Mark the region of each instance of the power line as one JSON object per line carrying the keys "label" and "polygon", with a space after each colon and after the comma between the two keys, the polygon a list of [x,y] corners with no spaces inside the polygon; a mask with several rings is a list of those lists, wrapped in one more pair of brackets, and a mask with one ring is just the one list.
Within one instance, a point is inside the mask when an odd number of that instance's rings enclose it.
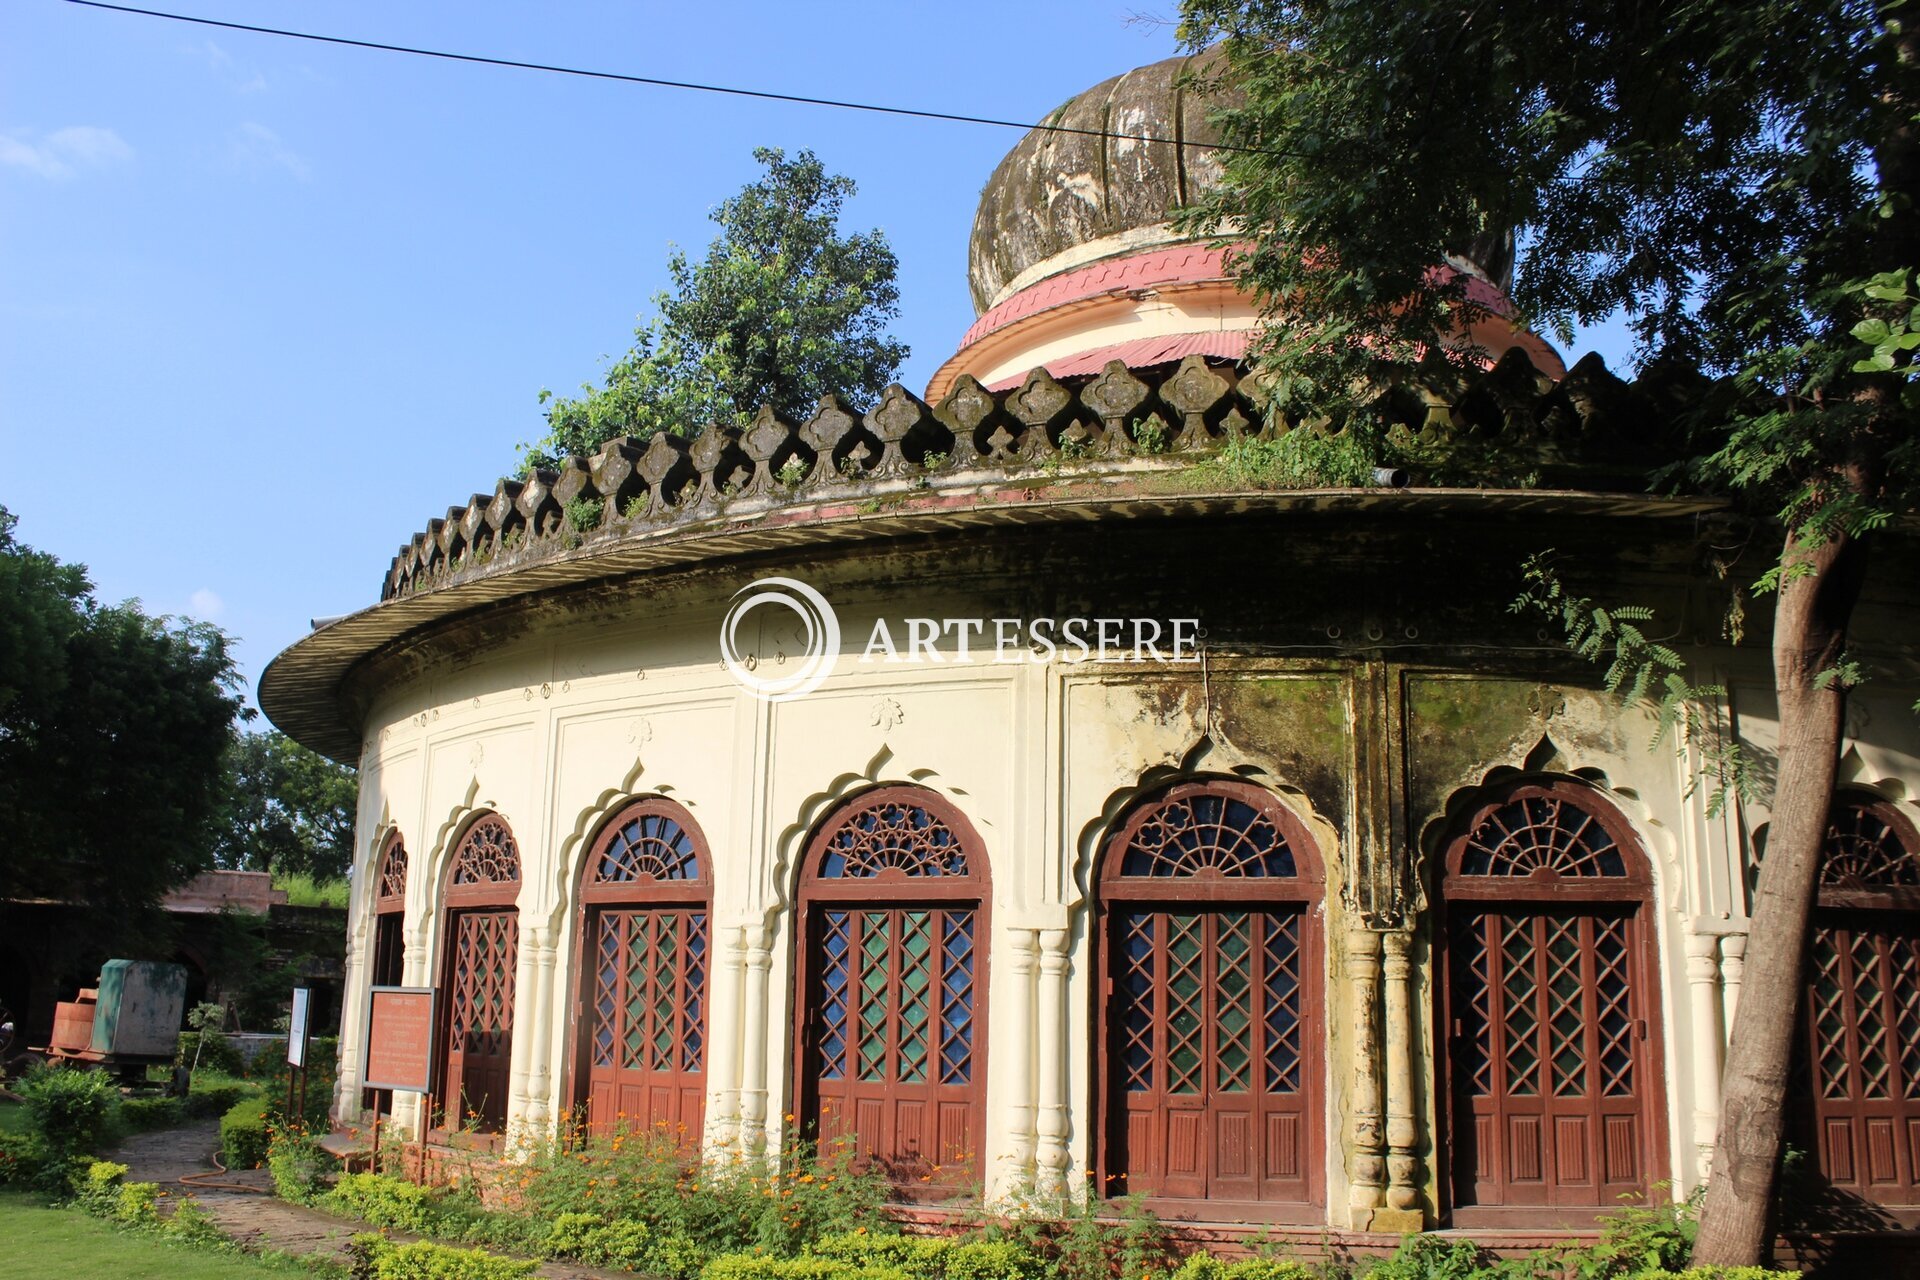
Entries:
{"label": "power line", "polygon": [[115,4],[99,0],[66,0],[80,6],[209,27],[347,47],[411,55],[448,61],[540,72],[664,88],[711,93],[797,104],[970,124],[1252,154],[1280,154],[1265,149],[1222,142],[1201,142],[1143,134],[1119,134],[1103,130],[1047,124],[1031,124],[1008,120],[724,86],[429,49],[261,26]]}

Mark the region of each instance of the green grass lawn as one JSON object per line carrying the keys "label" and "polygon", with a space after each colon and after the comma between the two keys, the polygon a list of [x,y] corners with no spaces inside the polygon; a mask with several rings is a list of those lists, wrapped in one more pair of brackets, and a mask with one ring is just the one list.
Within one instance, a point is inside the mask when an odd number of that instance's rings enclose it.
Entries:
{"label": "green grass lawn", "polygon": [[295,1263],[176,1244],[89,1218],[77,1210],[51,1207],[21,1195],[0,1194],[0,1240],[6,1240],[8,1255],[24,1264],[23,1274],[71,1277],[110,1277],[114,1280],[256,1280],[314,1275]]}

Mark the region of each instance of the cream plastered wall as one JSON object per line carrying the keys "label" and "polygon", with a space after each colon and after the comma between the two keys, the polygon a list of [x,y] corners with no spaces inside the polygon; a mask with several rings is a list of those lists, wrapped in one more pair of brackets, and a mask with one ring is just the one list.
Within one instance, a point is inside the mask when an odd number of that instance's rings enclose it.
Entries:
{"label": "cream plastered wall", "polygon": [[[844,655],[825,686],[797,701],[772,705],[743,694],[718,661],[717,635],[727,597],[748,575],[554,609],[476,638],[387,685],[367,716],[337,1112],[357,1111],[371,931],[371,857],[396,830],[409,849],[405,980],[432,986],[440,948],[438,900],[451,847],[473,814],[495,810],[512,826],[523,860],[509,1118],[515,1134],[546,1132],[568,1108],[567,1059],[577,976],[575,890],[585,852],[600,824],[632,796],[665,794],[686,807],[714,852],[706,1141],[713,1150],[773,1144],[792,1106],[792,888],[809,831],[842,798],[882,781],[930,786],[966,815],[983,842],[993,877],[982,1177],[992,1199],[1080,1187],[1094,1156],[1092,888],[1104,834],[1138,792],[1180,775],[1232,775],[1270,787],[1314,836],[1328,876],[1322,905],[1326,1224],[1404,1230],[1436,1221],[1445,1156],[1437,1150],[1429,911],[1386,923],[1361,917],[1348,879],[1363,832],[1354,802],[1339,821],[1317,811],[1275,744],[1239,741],[1212,716],[1217,682],[1334,677],[1353,750],[1367,752],[1355,663],[1224,656],[1206,669],[955,660],[894,665],[856,660],[877,614],[970,617],[992,609],[963,588],[867,581],[852,573],[827,591],[840,608]],[[1526,731],[1450,783],[1455,798],[1511,769],[1577,774],[1603,788],[1632,823],[1654,865],[1668,1167],[1654,1172],[1684,1193],[1701,1180],[1717,1119],[1719,1058],[1738,990],[1746,920],[1740,842],[1766,815],[1738,804],[1709,817],[1707,790],[1691,786],[1702,744],[1649,747],[1653,722],[1592,693],[1546,691]],[[1850,747],[1851,777],[1901,801],[1920,764],[1909,720],[1894,744]],[[1748,671],[1708,719],[1767,746],[1770,721]],[[1393,834],[1427,886],[1443,813],[1410,813]],[[792,660],[791,638],[773,630],[758,638],[760,662]],[[1499,680],[1499,676],[1402,668],[1401,681]],[[418,1100],[401,1094],[395,1120],[416,1132]],[[1336,762],[1357,776],[1365,760]]]}

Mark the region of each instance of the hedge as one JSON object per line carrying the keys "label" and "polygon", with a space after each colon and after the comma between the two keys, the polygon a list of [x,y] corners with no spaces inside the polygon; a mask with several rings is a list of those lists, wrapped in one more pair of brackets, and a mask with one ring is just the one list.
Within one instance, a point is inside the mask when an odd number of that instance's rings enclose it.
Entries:
{"label": "hedge", "polygon": [[242,1100],[226,1112],[220,1123],[222,1162],[230,1169],[250,1169],[260,1166],[267,1158],[269,1142],[267,1119],[269,1100],[262,1095]]}
{"label": "hedge", "polygon": [[353,1237],[347,1248],[348,1270],[354,1280],[519,1280],[538,1269],[535,1262],[504,1257],[479,1249],[464,1249],[424,1241],[399,1245],[380,1235],[364,1234]]}

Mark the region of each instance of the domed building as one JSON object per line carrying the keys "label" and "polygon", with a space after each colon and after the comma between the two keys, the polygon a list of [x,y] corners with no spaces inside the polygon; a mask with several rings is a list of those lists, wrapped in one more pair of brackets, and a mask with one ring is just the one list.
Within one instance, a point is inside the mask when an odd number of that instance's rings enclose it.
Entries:
{"label": "domed building", "polygon": [[[784,1128],[853,1141],[911,1197],[1138,1196],[1169,1220],[1300,1225],[1304,1235],[1558,1226],[1701,1183],[1715,1135],[1722,1045],[1741,990],[1752,849],[1764,849],[1765,805],[1713,802],[1697,778],[1716,743],[1737,734],[1766,773],[1776,732],[1765,636],[1721,640],[1732,513],[1708,499],[1649,496],[1638,477],[1671,444],[1671,386],[1622,384],[1591,356],[1568,368],[1538,336],[1488,319],[1486,370],[1454,387],[1395,391],[1395,431],[1438,445],[1471,437],[1521,461],[1513,487],[1250,488],[1208,461],[1230,435],[1286,432],[1243,365],[1256,314],[1210,246],[1174,231],[1170,212],[1218,173],[1200,145],[1211,133],[1174,60],[1127,73],[1072,100],[1014,147],[982,194],[969,264],[980,318],[920,398],[895,385],[876,403],[612,444],[453,506],[399,550],[372,606],[317,627],[266,670],[259,701],[286,733],[360,769],[361,793],[337,1116],[361,1111],[367,989],[432,986],[440,1003],[431,1098],[395,1097],[397,1126],[434,1144],[586,1124],[668,1125],[711,1153],[776,1145]],[[1915,601],[1883,585],[1856,616],[1855,655],[1900,675],[1855,691],[1822,897],[1797,1131],[1835,1190],[1892,1219],[1920,1213],[1920,950]],[[1548,547],[1583,593],[1653,606],[1662,638],[1718,685],[1697,739],[1656,739],[1652,712],[1620,703],[1538,623],[1508,612],[1525,559]],[[1511,251],[1494,236],[1449,263],[1497,296]],[[1911,546],[1896,543],[1878,582],[1916,581]]]}

